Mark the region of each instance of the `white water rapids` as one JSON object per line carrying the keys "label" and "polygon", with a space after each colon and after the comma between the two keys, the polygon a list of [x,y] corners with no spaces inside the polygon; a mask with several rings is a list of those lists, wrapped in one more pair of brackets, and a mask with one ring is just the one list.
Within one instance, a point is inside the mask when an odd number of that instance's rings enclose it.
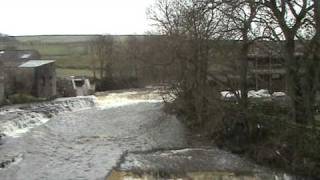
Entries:
{"label": "white water rapids", "polygon": [[162,98],[155,89],[143,89],[139,90],[116,91],[103,93],[94,97],[82,97],[59,99],[55,101],[10,107],[1,108],[1,128],[7,136],[2,138],[2,145],[0,145],[0,180],[40,180],[44,179],[61,180],[88,180],[105,179],[106,175],[116,166],[125,152],[147,150],[163,148],[179,148],[185,146],[184,126],[172,115],[167,114],[162,111]]}
{"label": "white water rapids", "polygon": [[92,96],[86,97],[62,98],[49,102],[35,103],[32,104],[18,105],[12,107],[8,106],[0,109],[0,133],[3,135],[13,137],[19,137],[30,130],[49,121],[52,117],[65,112],[74,112],[91,108],[95,106],[96,97]]}
{"label": "white water rapids", "polygon": [[158,94],[161,93],[157,90],[144,92],[144,91],[131,90],[126,92],[118,91],[105,93],[97,97],[93,96],[82,97],[66,98],[60,98],[50,102],[37,103],[22,105],[11,107],[10,106],[0,109],[0,133],[6,136],[15,137],[19,137],[25,133],[38,126],[47,123],[52,117],[61,113],[70,112],[75,112],[83,110],[90,108],[96,107],[102,110],[105,109],[115,108],[128,105],[132,105],[140,103],[157,103],[162,102],[162,97]]}

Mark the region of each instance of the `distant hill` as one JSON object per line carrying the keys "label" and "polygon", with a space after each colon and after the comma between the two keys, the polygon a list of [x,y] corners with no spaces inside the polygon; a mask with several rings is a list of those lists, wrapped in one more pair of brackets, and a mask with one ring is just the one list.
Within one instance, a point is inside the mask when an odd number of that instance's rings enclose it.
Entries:
{"label": "distant hill", "polygon": [[[50,43],[73,43],[84,42],[88,42],[100,35],[31,35],[29,36],[12,36],[12,37],[21,42],[31,42]],[[139,37],[143,37],[146,35],[111,35],[117,40],[118,40],[122,41],[127,39],[128,37],[133,36]]]}
{"label": "distant hill", "polygon": [[99,35],[33,35],[29,36],[14,36],[14,38],[21,42],[33,42],[50,43],[67,43],[82,42],[86,42],[91,40],[98,36]]}
{"label": "distant hill", "polygon": [[[57,60],[56,64],[58,68],[58,76],[68,76],[76,74],[84,74],[84,71],[89,71],[91,64],[91,57],[89,53],[89,42],[96,38],[96,37],[100,35],[33,35],[29,36],[5,36],[4,39],[11,41],[1,41],[0,37],[0,49],[12,48],[24,50],[25,49],[34,49],[40,52],[42,59],[50,59]],[[121,44],[126,41],[128,37],[133,36],[140,38],[144,38],[144,35],[113,35],[115,42]],[[90,74],[90,72],[85,74]]]}
{"label": "distant hill", "polygon": [[0,41],[1,43],[6,42],[15,42],[16,40],[14,37],[3,34],[0,33]]}

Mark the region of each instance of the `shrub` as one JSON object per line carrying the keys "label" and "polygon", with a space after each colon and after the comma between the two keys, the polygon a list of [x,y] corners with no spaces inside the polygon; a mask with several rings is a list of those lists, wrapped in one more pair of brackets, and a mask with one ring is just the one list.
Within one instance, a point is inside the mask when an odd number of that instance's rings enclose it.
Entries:
{"label": "shrub", "polygon": [[43,98],[38,98],[28,94],[24,94],[18,93],[19,94],[10,95],[8,98],[8,102],[9,100],[8,104],[19,104],[35,102],[44,101],[47,99]]}
{"label": "shrub", "polygon": [[105,78],[96,81],[96,91],[100,91],[115,90],[132,88],[136,88],[140,87],[139,83],[137,78],[131,77],[127,77],[129,78]]}
{"label": "shrub", "polygon": [[165,108],[183,117],[182,120],[190,129],[207,137],[214,141],[219,147],[224,148],[236,153],[242,153],[262,164],[267,164],[273,167],[284,169],[293,173],[320,178],[320,127],[314,128],[304,125],[298,124],[289,119],[288,116],[290,109],[287,101],[281,101],[268,99],[250,99],[246,113],[236,101],[224,101],[218,98],[214,89],[207,90],[212,94],[206,94],[207,109],[205,122],[201,123],[197,122],[197,113],[195,110],[196,103],[194,101],[194,92],[174,88],[170,91],[177,97],[172,103],[168,103]]}

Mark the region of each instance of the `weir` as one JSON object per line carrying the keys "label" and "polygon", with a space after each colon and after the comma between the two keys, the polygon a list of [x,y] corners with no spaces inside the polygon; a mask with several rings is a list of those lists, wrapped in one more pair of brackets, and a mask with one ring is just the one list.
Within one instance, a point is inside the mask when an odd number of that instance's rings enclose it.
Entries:
{"label": "weir", "polygon": [[43,124],[49,121],[52,117],[65,112],[73,112],[90,108],[94,107],[96,103],[96,97],[92,96],[85,97],[63,98],[48,102],[46,102],[29,104],[12,106],[8,106],[0,109],[0,132],[3,136],[18,137],[27,132],[31,129],[38,126]]}

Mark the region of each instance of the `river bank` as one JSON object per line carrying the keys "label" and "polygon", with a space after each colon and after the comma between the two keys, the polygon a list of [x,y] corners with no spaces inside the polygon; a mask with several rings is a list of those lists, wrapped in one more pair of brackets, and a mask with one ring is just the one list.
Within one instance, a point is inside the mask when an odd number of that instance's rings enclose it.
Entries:
{"label": "river bank", "polygon": [[[147,179],[158,178],[166,179],[175,177],[184,179],[204,177],[204,179],[211,177],[230,177],[234,179],[246,177],[252,178],[260,174],[264,177],[276,177],[286,178],[291,176],[264,168],[236,155],[211,146],[204,147],[205,141],[195,133],[190,134],[183,124],[174,115],[168,114],[163,111],[164,106],[160,94],[160,90],[154,89],[131,90],[117,91],[103,93],[96,97],[80,97],[49,102],[10,107],[6,107],[1,110],[1,117],[2,127],[6,127],[2,124],[11,123],[9,127],[28,129],[20,133],[8,133],[14,132],[14,128],[7,132],[2,145],[0,145],[0,178],[6,180],[70,179],[81,180],[88,180],[119,178],[115,180],[130,179]],[[48,118],[42,123],[34,123],[42,118]],[[130,174],[135,175],[129,177],[124,175]]]}

